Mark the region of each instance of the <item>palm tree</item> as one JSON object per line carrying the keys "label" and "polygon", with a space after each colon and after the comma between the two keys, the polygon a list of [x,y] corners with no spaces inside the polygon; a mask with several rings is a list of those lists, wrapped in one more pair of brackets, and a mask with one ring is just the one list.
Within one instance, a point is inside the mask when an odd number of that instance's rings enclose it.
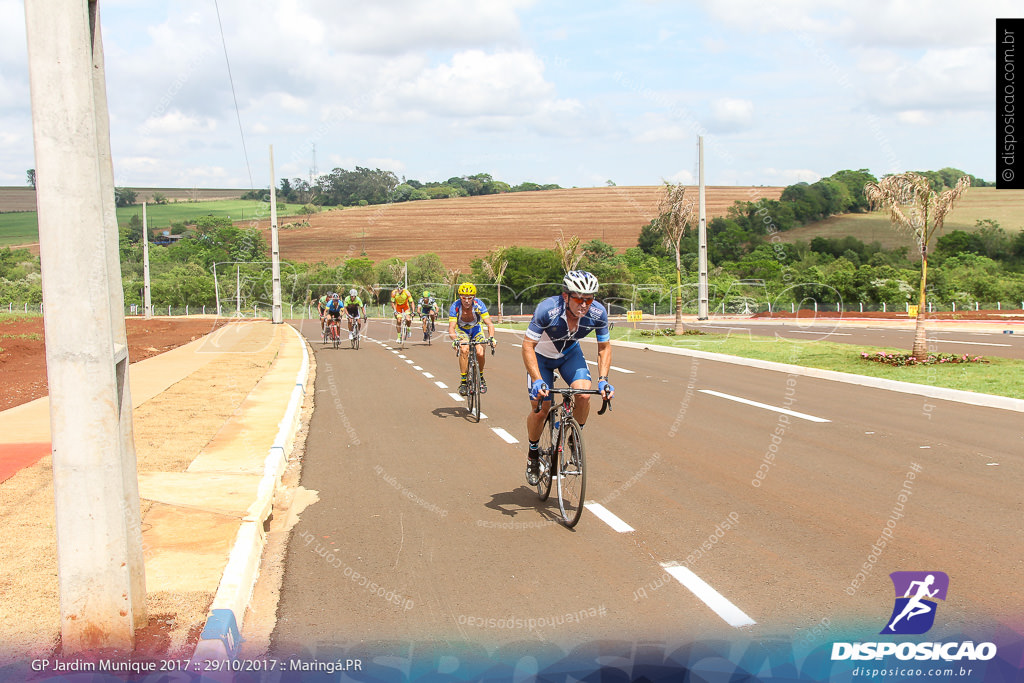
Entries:
{"label": "palm tree", "polygon": [[865,196],[873,209],[880,207],[889,209],[891,222],[895,230],[911,233],[920,248],[922,266],[915,334],[911,355],[918,361],[927,360],[927,336],[924,324],[926,316],[926,291],[928,247],[933,236],[942,227],[946,215],[971,184],[969,176],[965,175],[958,180],[955,186],[939,194],[932,190],[928,179],[916,173],[908,172],[887,177],[877,183],[867,183],[864,188]]}
{"label": "palm tree", "polygon": [[504,258],[507,252],[507,247],[498,247],[492,251],[482,259],[482,266],[487,276],[493,280],[497,288],[497,310],[499,323],[502,317],[501,298],[501,282],[508,264],[508,259]]}
{"label": "palm tree", "polygon": [[685,198],[685,187],[681,184],[675,185],[665,182],[665,192],[659,204],[658,228],[663,232],[665,246],[674,249],[677,280],[676,314],[674,330],[675,334],[683,334],[682,313],[681,266],[680,247],[681,239],[690,227],[694,217],[694,202]]}
{"label": "palm tree", "polygon": [[575,270],[582,258],[583,254],[579,252],[580,238],[575,234],[567,240],[560,230],[560,237],[555,240],[556,249],[563,267],[566,272]]}

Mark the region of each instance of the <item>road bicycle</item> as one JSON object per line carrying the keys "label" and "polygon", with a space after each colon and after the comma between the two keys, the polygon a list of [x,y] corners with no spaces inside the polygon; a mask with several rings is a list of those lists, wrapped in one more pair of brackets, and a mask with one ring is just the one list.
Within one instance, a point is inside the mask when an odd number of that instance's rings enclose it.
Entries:
{"label": "road bicycle", "polygon": [[431,345],[433,336],[435,332],[435,320],[428,314],[425,315],[421,314],[421,319],[424,337],[424,341]]}
{"label": "road bicycle", "polygon": [[411,312],[402,314],[400,338],[400,348],[404,350],[406,342],[407,342],[411,335]]}
{"label": "road bicycle", "polygon": [[[561,400],[557,405],[553,404],[546,417],[539,442],[540,478],[536,487],[541,502],[547,500],[551,491],[552,483],[556,482],[559,507],[563,523],[569,528],[574,527],[580,519],[584,506],[586,483],[585,448],[580,426],[572,415],[576,396],[582,394],[601,394],[597,389],[549,388],[549,394],[561,394]],[[612,400],[605,398],[597,414],[602,415],[609,408]],[[539,400],[534,412],[539,412],[541,404]]]}
{"label": "road bicycle", "polygon": [[492,356],[496,347],[492,341],[483,342],[459,340],[457,344],[456,354],[458,355],[462,346],[469,346],[467,373],[467,394],[468,410],[476,422],[480,421],[481,403],[481,373],[476,352],[476,346],[485,345],[490,345]]}
{"label": "road bicycle", "polygon": [[334,349],[338,349],[340,345],[340,319],[336,318],[332,316],[328,324],[329,335]]}
{"label": "road bicycle", "polygon": [[351,348],[355,350],[359,349],[361,337],[361,332],[362,322],[366,320],[366,317],[360,318],[357,316],[353,318],[353,325],[350,337]]}

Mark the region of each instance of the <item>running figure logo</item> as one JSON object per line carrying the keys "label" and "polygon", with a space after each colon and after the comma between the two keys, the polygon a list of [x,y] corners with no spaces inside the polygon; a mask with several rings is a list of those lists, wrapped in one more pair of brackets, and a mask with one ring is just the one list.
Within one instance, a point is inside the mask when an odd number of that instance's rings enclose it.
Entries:
{"label": "running figure logo", "polygon": [[937,604],[936,599],[945,601],[949,585],[949,575],[939,571],[903,571],[890,574],[895,590],[896,597],[892,614],[886,626],[880,634],[923,634],[933,627]]}

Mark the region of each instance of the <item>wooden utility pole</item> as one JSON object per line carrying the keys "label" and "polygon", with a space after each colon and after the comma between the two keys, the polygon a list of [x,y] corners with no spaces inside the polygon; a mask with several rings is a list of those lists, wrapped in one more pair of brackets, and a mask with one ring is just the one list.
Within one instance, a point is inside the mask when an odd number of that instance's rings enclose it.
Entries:
{"label": "wooden utility pole", "polygon": [[99,9],[96,0],[26,0],[25,7],[37,182],[38,215],[53,464],[62,651],[65,656],[100,648],[132,649],[135,628],[146,624],[145,583],[125,327]]}

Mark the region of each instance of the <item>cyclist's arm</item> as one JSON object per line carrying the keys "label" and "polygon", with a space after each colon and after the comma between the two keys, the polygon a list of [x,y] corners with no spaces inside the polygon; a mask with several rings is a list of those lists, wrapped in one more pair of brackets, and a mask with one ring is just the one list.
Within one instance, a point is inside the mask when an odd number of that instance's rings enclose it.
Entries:
{"label": "cyclist's arm", "polygon": [[489,315],[483,319],[486,323],[488,331],[488,337],[494,338],[495,332],[495,327],[493,321]]}
{"label": "cyclist's arm", "polygon": [[[608,377],[611,365],[612,346],[610,341],[597,342],[598,350],[598,377]],[[615,393],[612,391],[609,398]]]}
{"label": "cyclist's arm", "polygon": [[448,332],[449,338],[453,341],[457,339],[456,326],[457,320],[454,316],[449,318],[449,325]]}
{"label": "cyclist's arm", "polygon": [[525,367],[532,382],[542,378],[539,367],[535,350],[537,342],[528,338],[524,338],[522,342],[522,355]]}

